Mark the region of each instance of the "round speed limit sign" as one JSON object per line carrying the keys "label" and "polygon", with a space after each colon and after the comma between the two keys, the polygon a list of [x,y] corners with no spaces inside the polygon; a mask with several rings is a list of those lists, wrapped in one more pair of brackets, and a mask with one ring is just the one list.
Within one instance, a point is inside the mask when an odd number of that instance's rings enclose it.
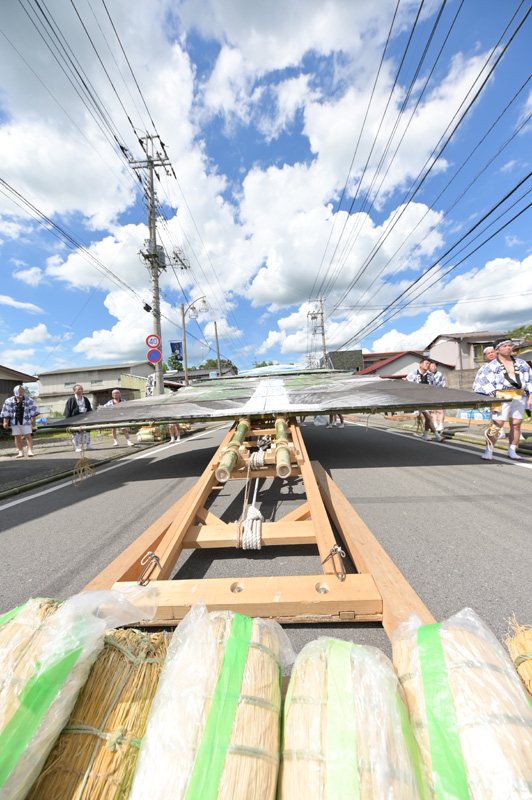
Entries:
{"label": "round speed limit sign", "polygon": [[146,339],[146,345],[150,348],[159,348],[161,341],[159,336],[155,334],[150,334]]}

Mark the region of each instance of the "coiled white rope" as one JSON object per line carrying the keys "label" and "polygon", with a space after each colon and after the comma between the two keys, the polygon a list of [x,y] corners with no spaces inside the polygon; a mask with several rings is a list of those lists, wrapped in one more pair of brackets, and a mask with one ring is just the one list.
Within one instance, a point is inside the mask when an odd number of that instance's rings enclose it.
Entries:
{"label": "coiled white rope", "polygon": [[242,550],[252,549],[261,550],[261,545],[262,523],[264,519],[260,511],[252,505],[247,507],[246,516],[242,524]]}
{"label": "coiled white rope", "polygon": [[251,453],[249,461],[250,461],[250,466],[252,469],[256,469],[265,465],[265,451],[261,449]]}

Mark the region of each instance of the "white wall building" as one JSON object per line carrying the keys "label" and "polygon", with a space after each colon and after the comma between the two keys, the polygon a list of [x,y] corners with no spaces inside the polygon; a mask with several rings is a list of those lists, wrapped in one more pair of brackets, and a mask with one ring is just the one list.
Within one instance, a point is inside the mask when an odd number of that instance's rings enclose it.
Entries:
{"label": "white wall building", "polygon": [[[38,376],[38,395],[41,402],[51,407],[52,411],[62,414],[67,400],[73,393],[74,385],[81,384],[84,388],[84,395],[87,396],[94,408],[102,404],[111,397],[112,388],[121,388],[122,376],[133,375],[146,378],[154,373],[155,366],[147,361],[119,363],[96,366],[74,367],[42,373]],[[136,395],[129,388],[127,392],[122,392],[124,399],[132,399]]]}

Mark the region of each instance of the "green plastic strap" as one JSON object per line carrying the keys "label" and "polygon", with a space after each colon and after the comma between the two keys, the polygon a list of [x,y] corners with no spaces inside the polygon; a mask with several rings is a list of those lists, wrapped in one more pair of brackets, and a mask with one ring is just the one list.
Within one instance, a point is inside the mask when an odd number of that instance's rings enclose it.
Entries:
{"label": "green plastic strap", "polygon": [[359,800],[360,794],[358,767],[355,708],[352,684],[351,653],[353,647],[352,643],[332,640],[328,643],[327,666],[327,716],[326,737],[327,797],[337,800]]}
{"label": "green plastic strap", "polygon": [[463,755],[461,748],[455,711],[440,634],[440,624],[421,626],[418,630],[417,641],[422,677],[435,790],[437,800],[469,800],[470,797]]}
{"label": "green plastic strap", "polygon": [[0,618],[0,627],[9,621],[21,611],[27,604],[26,602],[18,607],[8,612],[1,617]]}
{"label": "green plastic strap", "polygon": [[426,796],[425,787],[420,761],[419,752],[406,706],[401,696],[397,692],[397,704],[399,709],[402,732],[416,777],[421,797],[425,800]]}
{"label": "green plastic strap", "polygon": [[201,741],[198,750],[186,795],[186,800],[216,800],[237,707],[247,657],[253,622],[251,618],[235,614],[232,622],[230,634],[227,641],[220,671]]}
{"label": "green plastic strap", "polygon": [[34,674],[27,683],[19,698],[20,705],[7,724],[0,736],[0,790],[1,790],[27,745],[30,741],[72,668],[82,651],[82,647],[69,653],[50,668],[39,674],[39,663]]}

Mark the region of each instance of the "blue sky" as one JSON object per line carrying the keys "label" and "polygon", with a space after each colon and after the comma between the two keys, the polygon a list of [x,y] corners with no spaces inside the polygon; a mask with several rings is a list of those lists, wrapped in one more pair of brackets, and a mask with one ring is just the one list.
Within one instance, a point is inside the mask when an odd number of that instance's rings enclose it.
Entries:
{"label": "blue sky", "polygon": [[[159,241],[169,255],[179,248],[192,268],[169,267],[161,276],[163,355],[169,356],[169,341],[181,339],[180,306],[206,294],[209,311],[187,325],[190,365],[214,356],[214,320],[218,326],[221,353],[243,369],[262,359],[306,365],[321,354],[321,337],[308,319],[322,301],[328,349],[359,347],[376,352],[424,347],[440,333],[478,330],[505,330],[531,321],[532,276],[529,196],[532,96],[531,19],[515,0],[421,1],[298,0],[249,3],[245,0],[105,0],[81,0],[75,5],[53,0],[38,8],[25,0],[5,5],[0,26],[0,254],[3,278],[0,293],[0,364],[34,374],[64,367],[144,359],[152,321],[142,305],[151,302],[150,279],[138,253],[147,237],[146,210],[136,176],[120,152],[119,143],[136,159],[144,157],[137,138],[157,133],[164,142],[177,178],[160,171],[155,191],[165,216],[158,220]],[[78,69],[98,108],[74,80]]]}

